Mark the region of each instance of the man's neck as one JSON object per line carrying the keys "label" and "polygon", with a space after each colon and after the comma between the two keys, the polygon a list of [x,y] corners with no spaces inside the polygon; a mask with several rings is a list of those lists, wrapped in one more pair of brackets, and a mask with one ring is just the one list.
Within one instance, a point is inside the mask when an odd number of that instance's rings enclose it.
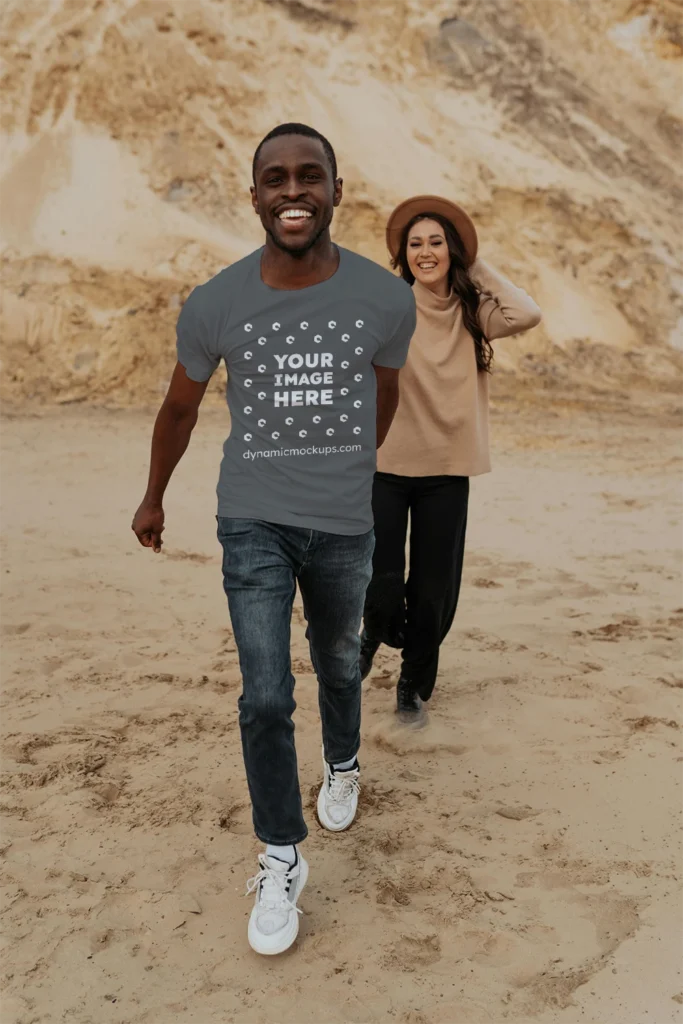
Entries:
{"label": "man's neck", "polygon": [[339,251],[331,239],[328,231],[308,250],[300,254],[293,254],[278,247],[268,235],[261,261],[261,277],[264,283],[272,288],[286,290],[298,290],[324,282],[334,275],[338,268],[340,259]]}

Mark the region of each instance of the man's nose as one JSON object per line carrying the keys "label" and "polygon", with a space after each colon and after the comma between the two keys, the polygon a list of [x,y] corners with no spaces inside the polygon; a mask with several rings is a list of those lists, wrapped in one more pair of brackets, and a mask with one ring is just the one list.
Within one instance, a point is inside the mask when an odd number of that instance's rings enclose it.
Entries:
{"label": "man's nose", "polygon": [[294,199],[303,195],[306,191],[305,187],[296,175],[290,175],[286,180],[283,187],[283,194],[289,199]]}

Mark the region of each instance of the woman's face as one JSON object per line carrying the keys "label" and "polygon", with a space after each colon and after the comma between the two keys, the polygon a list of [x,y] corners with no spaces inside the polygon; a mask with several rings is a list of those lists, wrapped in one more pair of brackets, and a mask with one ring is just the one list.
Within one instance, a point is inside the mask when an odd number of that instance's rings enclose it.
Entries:
{"label": "woman's face", "polygon": [[443,228],[437,221],[425,219],[417,222],[410,228],[407,243],[407,258],[409,267],[413,275],[419,282],[432,290],[443,291],[446,287],[446,280],[450,266],[450,256]]}

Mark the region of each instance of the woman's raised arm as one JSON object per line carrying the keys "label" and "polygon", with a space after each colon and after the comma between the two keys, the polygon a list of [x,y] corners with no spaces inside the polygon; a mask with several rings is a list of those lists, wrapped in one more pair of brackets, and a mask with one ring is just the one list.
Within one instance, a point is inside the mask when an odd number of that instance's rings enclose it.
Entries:
{"label": "woman's raised arm", "polygon": [[507,278],[481,259],[477,259],[469,270],[470,277],[479,291],[481,296],[478,313],[479,321],[486,337],[489,341],[518,334],[537,326],[542,318],[541,310],[531,297],[522,289],[516,286]]}

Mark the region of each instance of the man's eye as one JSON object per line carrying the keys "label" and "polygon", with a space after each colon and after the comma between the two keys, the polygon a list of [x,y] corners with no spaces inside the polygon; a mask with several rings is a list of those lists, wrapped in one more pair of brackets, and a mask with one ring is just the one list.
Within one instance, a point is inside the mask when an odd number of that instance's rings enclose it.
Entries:
{"label": "man's eye", "polygon": [[310,174],[305,176],[305,180],[310,181],[316,181],[320,180],[320,176],[316,174]]}
{"label": "man's eye", "polygon": [[269,186],[273,186],[278,184],[282,179],[278,177],[271,177],[266,180],[265,184]]}

